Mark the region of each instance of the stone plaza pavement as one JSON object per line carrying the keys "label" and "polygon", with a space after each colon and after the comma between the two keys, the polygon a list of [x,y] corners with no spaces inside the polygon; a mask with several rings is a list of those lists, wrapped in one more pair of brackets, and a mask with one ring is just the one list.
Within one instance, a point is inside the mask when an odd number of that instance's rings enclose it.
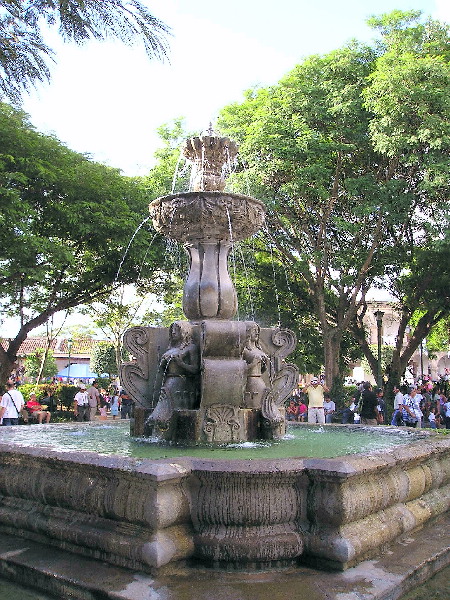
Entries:
{"label": "stone plaza pavement", "polygon": [[302,566],[276,570],[252,572],[220,571],[183,565],[170,566],[157,572],[154,576],[113,566],[28,540],[0,534],[0,577],[31,587],[60,599],[91,600],[282,600],[289,598],[296,600],[396,600],[450,563],[450,515],[446,513],[416,532],[410,532],[388,548],[380,558],[365,561],[343,572],[325,572]]}

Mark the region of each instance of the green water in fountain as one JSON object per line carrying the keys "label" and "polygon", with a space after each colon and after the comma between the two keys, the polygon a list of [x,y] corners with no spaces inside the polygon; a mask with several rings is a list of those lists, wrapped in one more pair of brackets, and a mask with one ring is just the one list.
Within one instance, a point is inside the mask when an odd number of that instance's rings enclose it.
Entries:
{"label": "green water in fountain", "polygon": [[[274,459],[296,457],[330,458],[347,454],[368,453],[407,443],[417,438],[416,432],[394,429],[366,429],[358,426],[348,427],[298,425],[289,427],[288,432],[282,440],[271,442],[247,442],[216,447],[212,446],[183,447],[178,445],[163,445],[152,439],[135,439],[130,436],[128,420],[115,423],[62,424],[7,428],[0,432],[0,441],[30,447],[46,447],[59,451],[91,451],[108,455],[118,455],[139,458],[158,459],[185,456],[214,459]],[[6,429],[9,435],[4,435]]]}

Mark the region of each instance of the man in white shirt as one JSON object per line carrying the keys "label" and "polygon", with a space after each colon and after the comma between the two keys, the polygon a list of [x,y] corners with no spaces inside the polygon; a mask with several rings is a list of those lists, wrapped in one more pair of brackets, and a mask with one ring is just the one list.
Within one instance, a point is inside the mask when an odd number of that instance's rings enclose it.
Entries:
{"label": "man in white shirt", "polygon": [[393,389],[395,395],[394,400],[394,411],[399,410],[403,403],[403,400],[404,396],[401,391],[399,387],[395,385]]}
{"label": "man in white shirt", "polygon": [[15,385],[13,381],[8,381],[6,385],[7,390],[0,401],[0,420],[4,426],[17,425],[19,424],[19,420],[20,412],[24,405],[24,399],[21,392],[15,389]]}
{"label": "man in white shirt", "polygon": [[325,423],[332,423],[332,419],[334,412],[335,414],[336,408],[335,404],[330,398],[329,394],[325,394],[324,397],[324,403],[323,403],[325,419]]}
{"label": "man in white shirt", "polygon": [[74,415],[78,422],[89,421],[89,410],[88,395],[86,391],[86,386],[83,384],[79,384],[79,392],[75,395],[74,400]]}

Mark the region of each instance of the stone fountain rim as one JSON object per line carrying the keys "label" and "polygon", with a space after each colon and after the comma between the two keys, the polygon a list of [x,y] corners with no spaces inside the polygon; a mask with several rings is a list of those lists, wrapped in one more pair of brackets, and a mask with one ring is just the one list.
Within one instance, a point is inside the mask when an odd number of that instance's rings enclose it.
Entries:
{"label": "stone fountain rim", "polygon": [[158,197],[149,204],[150,209],[166,201],[175,200],[181,198],[196,198],[204,196],[215,198],[225,197],[231,199],[248,201],[260,205],[263,210],[267,209],[263,201],[248,195],[216,190],[208,191],[207,189],[202,191],[196,191],[182,192]]}
{"label": "stone fountain rim", "polygon": [[[37,447],[23,446],[19,443],[7,443],[0,440],[0,451],[4,457],[11,456],[15,454],[24,455],[31,459],[42,459],[50,463],[57,460],[65,464],[75,463],[87,465],[95,468],[116,469],[160,481],[180,477],[194,471],[221,472],[232,474],[254,475],[283,473],[295,475],[305,471],[313,471],[318,475],[326,476],[332,474],[341,478],[347,478],[364,473],[391,468],[395,464],[401,464],[415,458],[431,456],[434,451],[450,450],[450,436],[440,436],[431,431],[408,432],[408,437],[416,437],[416,440],[406,444],[372,452],[368,454],[355,454],[343,455],[333,458],[312,458],[292,457],[272,459],[268,458],[248,459],[233,458],[229,459],[209,459],[185,456],[155,459],[102,454],[94,451],[67,451],[55,450],[48,446]],[[365,429],[379,431],[383,428],[378,426]],[[29,428],[41,428],[42,425],[30,425]],[[58,427],[58,424],[49,424],[48,428]],[[86,422],[73,425],[85,426]]]}

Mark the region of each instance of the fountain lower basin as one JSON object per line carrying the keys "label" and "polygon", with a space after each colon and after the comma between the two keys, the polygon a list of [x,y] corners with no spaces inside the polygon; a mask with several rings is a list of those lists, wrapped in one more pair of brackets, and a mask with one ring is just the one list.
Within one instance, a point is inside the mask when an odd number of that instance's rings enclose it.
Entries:
{"label": "fountain lower basin", "polygon": [[[215,566],[263,567],[300,562],[322,565],[334,569],[344,569],[380,552],[401,534],[419,527],[432,518],[448,510],[450,503],[450,441],[448,437],[422,433],[403,435],[408,443],[381,450],[332,458],[212,459],[181,456],[155,460],[71,450],[55,450],[48,447],[30,447],[13,442],[14,427],[0,431],[2,459],[0,470],[0,530],[103,560],[113,564],[150,572],[170,562],[193,559]],[[47,427],[38,425],[16,430],[44,432]],[[61,425],[52,425],[47,428],[57,430]]]}

